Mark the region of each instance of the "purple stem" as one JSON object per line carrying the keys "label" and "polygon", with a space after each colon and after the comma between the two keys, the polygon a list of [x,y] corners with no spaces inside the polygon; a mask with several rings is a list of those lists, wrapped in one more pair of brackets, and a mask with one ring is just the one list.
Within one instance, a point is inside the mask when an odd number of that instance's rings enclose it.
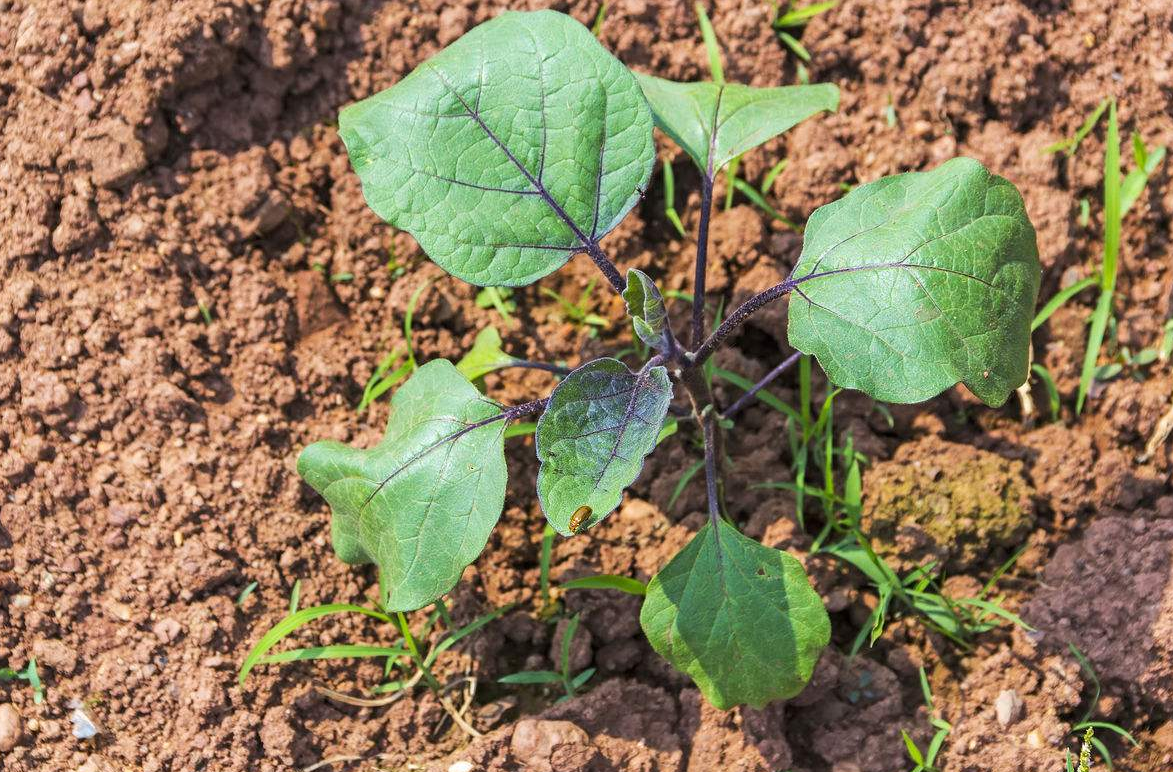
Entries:
{"label": "purple stem", "polygon": [[717,350],[727,337],[743,325],[748,318],[766,304],[790,292],[799,283],[790,278],[751,297],[731,313],[722,323],[696,350],[692,357],[691,366],[696,367],[701,365]]}
{"label": "purple stem", "polygon": [[712,205],[713,175],[711,169],[702,178],[700,219],[698,229],[691,324],[690,346],[698,346],[704,336],[705,320],[705,289],[707,265],[707,251],[710,220]]}
{"label": "purple stem", "polygon": [[572,368],[536,361],[519,359],[512,362],[509,367],[540,370],[560,375],[566,375],[572,372]]}
{"label": "purple stem", "polygon": [[713,410],[710,406],[703,417],[703,428],[705,456],[704,460],[709,520],[715,532],[717,530],[720,514],[718,491],[718,482],[716,465],[715,419]]}
{"label": "purple stem", "polygon": [[722,418],[729,419],[746,407],[756,396],[758,392],[767,386],[801,359],[802,352],[796,351],[753,386],[723,412]]}

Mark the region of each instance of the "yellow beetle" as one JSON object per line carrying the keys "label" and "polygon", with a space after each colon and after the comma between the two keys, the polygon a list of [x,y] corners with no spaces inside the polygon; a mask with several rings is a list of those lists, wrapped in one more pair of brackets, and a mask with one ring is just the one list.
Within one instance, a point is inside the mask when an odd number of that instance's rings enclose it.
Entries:
{"label": "yellow beetle", "polygon": [[591,507],[584,505],[575,510],[571,516],[569,522],[569,529],[573,534],[577,534],[590,517],[593,511]]}

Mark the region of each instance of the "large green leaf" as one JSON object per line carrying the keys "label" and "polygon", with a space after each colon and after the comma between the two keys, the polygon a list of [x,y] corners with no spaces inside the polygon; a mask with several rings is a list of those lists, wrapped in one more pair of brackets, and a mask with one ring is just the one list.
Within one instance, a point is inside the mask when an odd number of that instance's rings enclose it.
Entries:
{"label": "large green leaf", "polygon": [[[594,360],[574,370],[556,387],[536,429],[536,448],[540,466],[537,485],[540,501],[549,523],[565,537],[597,524],[620,504],[623,490],[637,478],[646,455],[654,449],[673,392],[666,368],[659,366],[635,373],[616,359],[604,358]],[[583,506],[590,507],[590,513],[577,529],[570,529],[571,516]]]}
{"label": "large green leaf", "polygon": [[667,348],[668,316],[661,292],[652,280],[644,273],[636,269],[629,269],[626,280],[626,287],[622,295],[625,301],[637,336],[646,344],[658,350]]}
{"label": "large green leaf", "polygon": [[339,121],[340,131],[370,207],[385,220],[413,234],[426,253],[447,271],[476,285],[526,285],[562,266],[572,255],[593,245],[626,215],[646,187],[654,160],[651,114],[634,76],[578,22],[559,12],[508,12],[477,27],[427,61],[393,87],[342,110]]}
{"label": "large green leaf", "polygon": [[385,438],[372,449],[356,449],[334,441],[317,442],[304,449],[297,462],[298,473],[328,501],[333,510],[332,539],[337,557],[350,564],[375,563],[378,567],[383,607],[392,611],[417,609],[433,601],[455,586],[465,568],[480,554],[503,508],[506,483],[503,433],[507,421],[497,420],[503,410],[478,392],[447,360],[435,360],[423,365],[393,396]]}
{"label": "large green leaf", "polygon": [[641,625],[653,647],[675,667],[691,677],[711,704],[723,710],[744,703],[759,708],[773,700],[793,697],[805,687],[830,636],[830,622],[819,596],[811,587],[800,561],[787,553],[760,545],[721,519],[716,528],[708,524],[649,582],[640,616]]}
{"label": "large green leaf", "polygon": [[778,135],[818,112],[838,110],[839,89],[831,83],[770,88],[756,88],[739,84],[718,84],[710,82],[680,83],[642,74],[636,75],[648,99],[657,125],[693,158],[703,173],[715,174],[732,159]]}
{"label": "large green leaf", "polygon": [[986,404],[999,406],[1027,376],[1030,325],[1040,278],[1035,232],[1025,212],[1022,197],[1010,182],[989,172],[973,159],[955,158],[928,172],[893,175],[859,187],[843,198],[816,210],[807,223],[802,254],[792,276],[797,283],[789,310],[789,344],[804,352],[815,355],[831,380],[839,386],[862,390],[878,400],[905,403],[926,400],[961,381]]}

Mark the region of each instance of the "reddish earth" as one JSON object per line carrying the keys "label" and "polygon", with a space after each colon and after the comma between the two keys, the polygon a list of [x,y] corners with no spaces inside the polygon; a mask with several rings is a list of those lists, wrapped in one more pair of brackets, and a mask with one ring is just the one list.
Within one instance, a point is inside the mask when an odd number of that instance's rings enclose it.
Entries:
{"label": "reddish earth", "polygon": [[[638,629],[636,599],[595,591],[565,594],[564,610],[583,614],[574,665],[600,669],[580,698],[554,705],[555,693],[496,685],[502,673],[549,666],[563,630],[534,616],[541,521],[530,440],[512,440],[510,498],[489,547],[450,599],[458,622],[510,601],[520,607],[440,659],[440,677],[471,676],[479,686],[468,719],[487,736],[470,743],[425,691],[383,707],[355,707],[319,695],[316,683],[356,696],[380,681],[378,666],[348,662],[259,668],[241,689],[234,676],[245,651],[285,611],[293,582],[302,579],[302,604],[364,600],[375,575],[332,558],[327,508],[293,473],[296,451],[315,438],[371,443],[382,434],[386,400],[359,416],[353,409],[376,362],[399,343],[406,299],[427,280],[414,328],[418,358],[459,357],[483,325],[497,322],[512,354],[573,363],[626,344],[620,302],[598,289],[595,309],[617,323],[594,339],[565,323],[536,286],[519,292],[516,327],[474,304],[475,289],[445,276],[366,209],[333,125],[339,106],[383,88],[506,3],[379,3],[362,0],[0,1],[0,662],[19,667],[36,654],[47,694],[40,706],[23,682],[0,684],[0,750],[3,770],[179,770],[390,769],[595,770],[906,770],[901,728],[924,746],[931,734],[916,671],[927,668],[939,713],[953,724],[939,767],[949,770],[1060,770],[1071,727],[1087,709],[1136,733],[1142,747],[1132,751],[1105,732],[1121,769],[1160,770],[1173,766],[1173,501],[1169,443],[1144,451],[1173,393],[1168,361],[1097,388],[1084,416],[1048,423],[1012,404],[989,411],[960,388],[924,405],[895,409],[891,428],[861,395],[839,399],[836,426],[874,460],[865,477],[865,503],[882,501],[887,482],[915,485],[903,465],[932,463],[947,483],[954,468],[989,469],[1027,515],[1026,526],[997,534],[992,548],[937,543],[912,530],[893,544],[903,559],[954,559],[950,588],[977,588],[1020,543],[1029,547],[998,588],[1036,631],[991,630],[967,653],[908,618],[892,622],[877,645],[853,660],[843,655],[876,599],[859,574],[808,554],[789,496],[747,484],[785,478],[790,459],[779,414],[751,407],[732,438],[731,512],[749,534],[802,555],[832,613],[835,637],[806,693],[786,704],[720,713],[654,655]],[[1122,123],[1154,144],[1173,144],[1173,7],[1167,1],[845,0],[805,29],[812,80],[837,82],[844,96],[839,114],[811,120],[747,158],[742,172],[754,184],[779,157],[790,158],[769,199],[798,221],[851,184],[969,154],[1020,186],[1039,234],[1045,297],[1092,271],[1100,247],[1100,130],[1071,159],[1039,150],[1074,130],[1105,94],[1119,98]],[[697,456],[685,431],[655,455],[619,513],[586,537],[557,543],[554,580],[600,571],[650,577],[701,523],[703,490],[694,483],[669,511],[675,480]],[[1134,351],[1155,344],[1173,308],[1173,190],[1163,167],[1125,221],[1118,338]],[[706,75],[691,4],[661,0],[611,1],[601,39],[630,66],[682,81]],[[736,301],[784,277],[801,243],[740,200],[713,222],[712,300]],[[711,9],[731,79],[765,85],[795,82],[795,61],[770,33],[768,3],[721,0]],[[657,186],[606,244],[621,265],[646,268],[668,288],[688,290],[691,243],[673,237]],[[1092,297],[1082,296],[1035,333],[1034,350],[1072,404]],[[719,364],[758,377],[784,356],[784,305],[759,315]],[[320,622],[299,642],[390,641],[391,630],[346,619]],[[517,403],[547,393],[547,374],[489,376],[492,396]],[[679,152],[664,149],[688,198],[686,225],[696,227],[696,178]],[[543,282],[569,296],[587,285],[594,268],[584,260]],[[74,739],[69,718],[78,700],[103,729],[94,740]],[[1099,701],[1068,645],[1085,651],[1104,686]],[[598,2],[554,3],[589,24]],[[1077,223],[1080,198],[1091,199],[1091,223]],[[774,393],[796,401],[794,382],[785,378]],[[234,600],[251,581],[259,587],[239,608]]]}

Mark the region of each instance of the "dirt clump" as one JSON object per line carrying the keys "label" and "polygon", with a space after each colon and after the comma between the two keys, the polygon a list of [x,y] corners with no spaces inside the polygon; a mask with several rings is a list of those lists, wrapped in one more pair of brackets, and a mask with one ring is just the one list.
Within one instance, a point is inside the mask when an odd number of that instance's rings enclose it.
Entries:
{"label": "dirt clump", "polygon": [[895,559],[905,569],[933,561],[950,573],[965,572],[995,560],[1008,549],[1018,545],[1034,523],[1033,489],[1024,477],[1024,463],[966,445],[956,444],[931,435],[901,446],[890,461],[881,461],[865,472],[862,530],[871,536],[878,553]]}

